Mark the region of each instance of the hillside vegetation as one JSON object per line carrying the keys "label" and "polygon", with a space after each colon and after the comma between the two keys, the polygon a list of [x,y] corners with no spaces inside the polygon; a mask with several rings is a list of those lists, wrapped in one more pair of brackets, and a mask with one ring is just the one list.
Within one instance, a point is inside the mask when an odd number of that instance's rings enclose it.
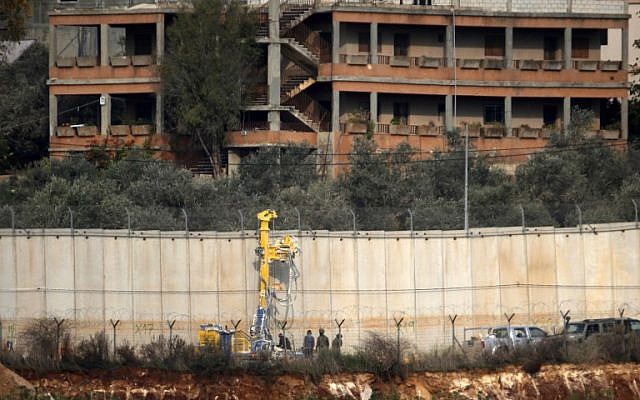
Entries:
{"label": "hillside vegetation", "polygon": [[[185,212],[189,230],[226,230],[255,229],[255,212],[268,207],[279,210],[276,229],[309,229],[352,230],[354,222],[358,230],[409,230],[444,229],[460,229],[464,223],[464,154],[459,137],[449,137],[452,150],[434,153],[428,160],[419,160],[415,151],[405,144],[386,152],[378,152],[374,142],[364,139],[356,142],[349,157],[348,171],[335,180],[318,174],[319,157],[306,147],[266,148],[243,160],[238,174],[217,180],[194,177],[186,170],[170,164],[153,160],[143,152],[124,151],[111,160],[97,151],[87,156],[71,156],[61,161],[45,160],[0,183],[0,227],[33,228],[68,228],[72,224],[77,228],[115,228],[181,230],[185,229]],[[522,223],[521,206],[528,226],[576,226],[581,212],[583,223],[634,221],[633,199],[640,199],[640,150],[635,145],[615,146],[597,139],[585,139],[580,123],[576,122],[568,135],[552,137],[548,148],[534,154],[511,175],[492,165],[500,161],[482,152],[471,151],[469,178],[470,226],[518,226]]]}

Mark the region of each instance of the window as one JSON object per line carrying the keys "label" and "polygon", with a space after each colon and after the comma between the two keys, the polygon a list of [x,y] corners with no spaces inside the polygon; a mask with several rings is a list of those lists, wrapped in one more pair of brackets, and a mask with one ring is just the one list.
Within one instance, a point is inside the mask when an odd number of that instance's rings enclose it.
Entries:
{"label": "window", "polygon": [[484,124],[496,124],[500,123],[500,124],[504,123],[504,105],[500,104],[493,104],[489,105],[484,105],[484,113],[483,118]]}
{"label": "window", "polygon": [[504,57],[504,51],[505,39],[503,35],[489,35],[485,37],[485,56],[489,56]]}
{"label": "window", "polygon": [[507,329],[505,328],[496,328],[498,329],[494,329],[492,333],[497,338],[506,338],[507,336]]}
{"label": "window", "polygon": [[409,110],[408,103],[394,103],[393,108],[393,119],[399,124],[403,125],[407,125],[408,123]]}
{"label": "window", "polygon": [[547,335],[545,331],[536,327],[530,327],[529,330],[531,338],[537,338],[546,337]]}
{"label": "window", "polygon": [[581,333],[584,331],[585,325],[582,323],[569,323],[567,327],[567,333],[570,334],[574,334]]}
{"label": "window", "polygon": [[629,321],[630,326],[630,330],[637,333],[640,332],[640,321],[630,320],[632,321]]}
{"label": "window", "polygon": [[526,337],[526,333],[524,328],[514,328],[513,333],[514,338],[523,339],[527,338]]}
{"label": "window", "polygon": [[580,58],[585,59],[589,58],[589,39],[584,37],[577,37],[573,39],[572,52],[572,58]]}
{"label": "window", "polygon": [[135,34],[134,51],[134,55],[148,55],[152,54],[152,39],[151,35],[145,34]]}
{"label": "window", "polygon": [[363,53],[369,53],[370,51],[370,33],[368,32],[359,32],[358,37],[358,52]]}
{"label": "window", "polygon": [[394,56],[408,56],[409,38],[409,34],[394,34]]}
{"label": "window", "polygon": [[587,336],[595,333],[599,333],[600,329],[598,324],[589,324],[587,327],[586,334]]}
{"label": "window", "polygon": [[543,108],[543,125],[546,126],[554,126],[556,125],[557,117],[557,107],[553,105],[544,105]]}
{"label": "window", "polygon": [[558,46],[558,42],[556,37],[545,37],[544,40],[544,60],[548,60],[552,61],[556,60],[557,56]]}
{"label": "window", "polygon": [[378,54],[382,52],[382,32],[379,30],[377,34],[377,50]]}

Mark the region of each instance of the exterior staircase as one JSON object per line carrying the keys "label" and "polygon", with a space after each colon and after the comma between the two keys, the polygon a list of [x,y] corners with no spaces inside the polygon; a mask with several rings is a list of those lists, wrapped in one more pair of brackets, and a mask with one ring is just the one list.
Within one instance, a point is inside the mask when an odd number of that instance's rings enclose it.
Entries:
{"label": "exterior staircase", "polygon": [[267,105],[269,101],[268,98],[268,88],[266,84],[258,84],[256,85],[251,85],[243,87],[243,98],[245,106],[256,106]]}
{"label": "exterior staircase", "polygon": [[285,46],[282,47],[284,55],[291,60],[299,64],[303,64],[316,70],[318,65],[320,61],[319,56],[293,38],[283,38]]}
{"label": "exterior staircase", "polygon": [[313,98],[304,91],[290,98],[284,104],[292,115],[315,132],[319,132],[327,130],[330,117],[330,113]]}
{"label": "exterior staircase", "polygon": [[283,71],[281,87],[281,103],[284,104],[288,100],[313,84],[315,80],[312,74],[303,68],[302,68],[296,64],[292,64]]}
{"label": "exterior staircase", "polygon": [[[285,36],[293,28],[299,24],[314,12],[313,7],[311,3],[305,3],[283,2],[280,7],[280,37]],[[258,11],[259,25],[257,31],[257,37],[268,37],[269,33],[268,12],[268,3],[261,7]]]}
{"label": "exterior staircase", "polygon": [[[313,0],[289,0],[280,4],[280,20],[279,20],[282,55],[291,61],[292,65],[283,70],[280,95],[282,106],[294,117],[303,124],[315,132],[319,132],[328,129],[330,115],[328,111],[304,91],[316,82],[315,76],[320,62],[326,60],[326,55],[330,55],[330,46],[321,38],[319,33],[311,30],[303,21],[315,12]],[[260,8],[258,14],[260,22],[257,33],[257,38],[265,38],[269,36],[268,4]],[[246,105],[263,105],[268,104],[268,96],[266,90],[262,94],[259,90],[247,91]]]}

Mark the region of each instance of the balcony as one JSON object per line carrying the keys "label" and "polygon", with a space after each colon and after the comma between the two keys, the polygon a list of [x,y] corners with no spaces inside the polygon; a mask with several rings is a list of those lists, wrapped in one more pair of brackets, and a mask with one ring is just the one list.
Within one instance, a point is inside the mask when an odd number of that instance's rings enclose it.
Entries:
{"label": "balcony", "polygon": [[266,122],[260,123],[249,123],[254,127],[248,129],[230,132],[225,136],[225,146],[228,148],[233,148],[273,146],[286,146],[292,143],[297,144],[306,144],[313,148],[317,148],[318,144],[317,133],[313,132],[298,131],[292,129],[303,129],[301,125],[296,126],[295,123],[288,124],[286,123],[282,124],[279,131],[270,131]]}

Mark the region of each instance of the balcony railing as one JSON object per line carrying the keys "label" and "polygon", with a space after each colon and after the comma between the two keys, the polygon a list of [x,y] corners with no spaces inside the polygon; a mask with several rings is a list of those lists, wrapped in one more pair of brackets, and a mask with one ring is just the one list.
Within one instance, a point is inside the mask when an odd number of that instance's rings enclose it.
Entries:
{"label": "balcony railing", "polygon": [[[447,63],[447,59],[442,57],[420,56],[402,56],[376,55],[377,64],[397,67],[420,68],[437,68],[446,67]],[[509,68],[504,58],[457,58],[456,63],[457,67],[463,69],[492,69],[497,70]],[[559,71],[564,69],[564,61],[558,60],[513,59],[512,67],[523,71],[528,70]],[[572,63],[573,68],[580,71],[595,71],[614,72],[623,70],[623,65],[622,61],[578,60],[573,60]],[[372,56],[369,54],[339,54],[339,63],[354,65],[366,65],[371,64]]]}
{"label": "balcony railing", "polygon": [[[400,0],[280,0],[283,6],[296,4],[323,7],[337,6],[391,8],[451,10],[452,6],[457,9],[466,9],[499,12],[548,13],[614,14],[627,14],[627,0],[622,0],[595,1],[591,0],[556,0],[552,2],[545,0],[506,0],[486,2],[481,2],[477,0],[433,0],[434,5],[413,5],[412,1]],[[56,9],[99,9],[131,7],[140,4],[154,4],[164,7],[169,6],[178,7],[183,4],[192,2],[188,0],[82,0],[66,2],[58,2],[51,0],[45,2],[49,11]],[[243,3],[250,7],[263,8],[269,0],[244,0]]]}

